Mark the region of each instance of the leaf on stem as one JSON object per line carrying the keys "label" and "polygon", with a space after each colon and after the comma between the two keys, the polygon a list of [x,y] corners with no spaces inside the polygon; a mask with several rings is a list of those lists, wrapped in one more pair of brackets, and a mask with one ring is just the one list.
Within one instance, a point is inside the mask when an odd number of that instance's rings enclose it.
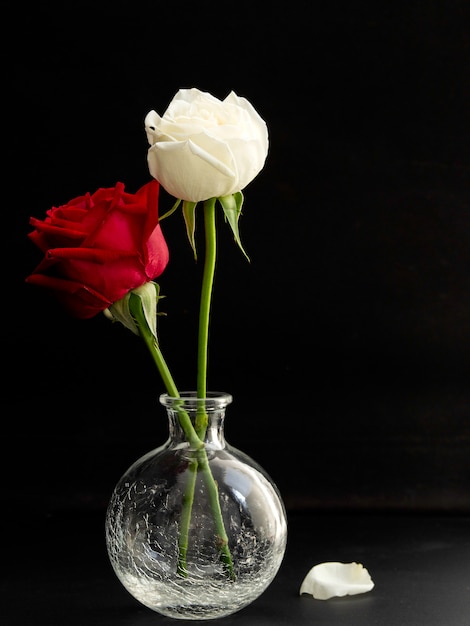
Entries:
{"label": "leaf on stem", "polygon": [[225,216],[232,230],[236,242],[248,261],[250,260],[241,243],[238,225],[238,221],[241,214],[241,210],[244,198],[242,192],[240,191],[231,195],[217,198],[222,206]]}
{"label": "leaf on stem", "polygon": [[195,260],[197,260],[197,254],[195,240],[195,209],[198,202],[194,202],[183,200],[183,214],[186,226],[186,230],[189,241],[193,250]]}
{"label": "leaf on stem", "polygon": [[172,207],[172,208],[168,210],[165,214],[159,217],[159,221],[160,221],[164,219],[174,213],[180,204],[181,203],[181,199],[177,199],[175,203]]}

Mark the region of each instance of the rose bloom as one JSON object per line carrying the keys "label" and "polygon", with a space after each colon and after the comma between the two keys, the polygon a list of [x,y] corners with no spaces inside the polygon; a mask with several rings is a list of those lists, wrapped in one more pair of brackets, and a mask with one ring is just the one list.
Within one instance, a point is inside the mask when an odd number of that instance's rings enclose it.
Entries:
{"label": "rose bloom", "polygon": [[94,316],[125,296],[128,292],[159,276],[166,267],[169,257],[168,248],[159,225],[158,212],[159,182],[151,180],[134,194],[124,192],[124,183],[118,182],[115,187],[98,189],[95,193],[83,195],[72,200],[65,205],[48,210],[44,220],[30,218],[30,224],[35,228],[28,236],[44,253],[43,259],[26,281],[52,290],[65,307],[75,317],[84,319]]}
{"label": "rose bloom", "polygon": [[168,193],[179,199],[195,202],[227,196],[240,191],[253,180],[263,167],[268,153],[268,133],[266,124],[246,98],[238,97],[233,91],[222,101],[205,92],[193,88],[179,90],[161,118],[153,109],[145,117],[145,128],[150,147],[148,151],[148,162],[150,174],[159,181]]}

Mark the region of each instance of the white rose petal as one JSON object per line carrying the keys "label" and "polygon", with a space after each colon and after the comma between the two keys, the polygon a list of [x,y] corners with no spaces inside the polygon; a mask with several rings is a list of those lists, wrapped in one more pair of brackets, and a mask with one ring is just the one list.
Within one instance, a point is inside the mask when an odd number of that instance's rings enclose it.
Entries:
{"label": "white rose petal", "polygon": [[248,100],[232,92],[222,101],[208,93],[193,88],[179,90],[162,116],[152,110],[145,117],[145,128],[150,147],[148,151],[148,163],[150,174],[172,195],[179,199],[196,202],[215,197],[224,197],[242,191],[263,168],[267,156],[269,144],[267,125]]}
{"label": "white rose petal", "polygon": [[367,569],[362,564],[356,563],[326,562],[317,565],[312,568],[304,579],[300,588],[300,595],[305,594],[311,594],[315,599],[326,600],[335,596],[355,595],[370,591],[375,586]]}

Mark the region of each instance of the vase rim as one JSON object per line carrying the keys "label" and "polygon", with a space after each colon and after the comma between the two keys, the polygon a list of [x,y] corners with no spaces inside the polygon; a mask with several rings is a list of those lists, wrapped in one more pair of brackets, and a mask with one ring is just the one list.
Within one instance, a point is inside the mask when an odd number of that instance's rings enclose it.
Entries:
{"label": "vase rim", "polygon": [[161,394],[159,398],[161,405],[170,406],[179,400],[206,404],[214,404],[218,406],[230,404],[233,400],[233,396],[227,392],[215,391],[210,391],[206,392],[206,397],[202,398],[199,398],[196,391],[183,391],[177,396],[173,396],[167,393]]}

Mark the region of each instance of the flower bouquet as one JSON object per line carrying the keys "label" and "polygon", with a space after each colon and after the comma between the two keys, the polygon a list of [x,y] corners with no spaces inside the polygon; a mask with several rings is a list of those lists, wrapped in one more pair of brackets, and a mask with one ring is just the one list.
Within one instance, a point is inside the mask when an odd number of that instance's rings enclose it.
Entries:
{"label": "flower bouquet", "polygon": [[[233,401],[230,393],[207,390],[208,341],[211,304],[217,254],[217,211],[221,211],[242,254],[249,258],[241,243],[238,225],[244,199],[242,191],[263,168],[268,152],[267,124],[247,100],[232,92],[222,101],[195,88],[179,90],[162,117],[151,110],[144,119],[149,146],[147,157],[151,180],[133,194],[126,191],[123,183],[77,197],[65,205],[48,210],[45,219],[30,218],[32,240],[45,255],[26,282],[51,290],[71,315],[85,320],[103,312],[111,321],[121,323],[145,342],[165,389],[159,400],[166,410],[169,427],[169,440],[133,463],[116,485],[106,513],[106,541],[111,564],[124,587],[141,603],[162,614],[175,618],[202,619],[226,616],[248,605],[266,589],[278,571],[285,551],[287,527],[285,509],[275,484],[257,462],[224,441],[225,408]],[[204,258],[198,322],[196,389],[181,392],[163,355],[157,328],[161,288],[154,280],[163,274],[171,256],[160,224],[181,208],[187,237],[197,262],[196,219],[202,213],[204,236]],[[167,214],[159,216],[158,206],[160,186],[176,200]]]}

